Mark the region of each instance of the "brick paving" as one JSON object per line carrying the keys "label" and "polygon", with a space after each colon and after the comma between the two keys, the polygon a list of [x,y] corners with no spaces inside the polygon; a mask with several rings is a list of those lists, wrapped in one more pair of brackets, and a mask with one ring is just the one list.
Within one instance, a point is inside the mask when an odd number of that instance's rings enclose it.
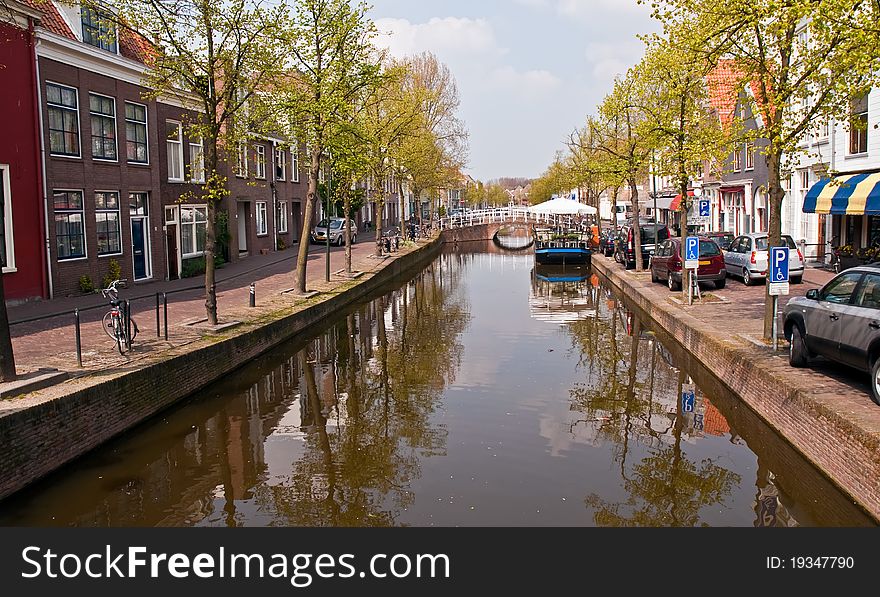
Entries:
{"label": "brick paving", "polygon": [[[115,344],[103,330],[101,319],[110,307],[100,294],[29,303],[8,308],[18,375],[25,375],[40,369],[51,368],[77,375],[118,368],[130,368],[142,359],[153,358],[168,348],[186,345],[203,337],[207,331],[203,326],[190,324],[205,317],[203,278],[137,284],[120,292],[120,299],[132,300],[132,315],[140,330],[131,352],[123,356],[118,353]],[[298,245],[283,252],[251,256],[217,271],[218,312],[220,324],[255,319],[281,305],[290,305],[294,298],[281,292],[293,288]],[[325,246],[314,245],[310,249],[307,272],[307,289],[323,292],[351,281],[333,275],[330,284],[326,284]],[[374,258],[375,246],[372,234],[352,246],[352,267],[353,271],[370,272],[380,267],[384,260]],[[156,292],[174,293],[168,295],[168,342],[156,335]],[[81,309],[81,336],[83,368],[77,366],[73,309]],[[331,247],[331,275],[345,267],[345,248]],[[248,308],[250,283],[255,283],[257,309]],[[34,322],[26,321],[37,317],[44,318]]]}

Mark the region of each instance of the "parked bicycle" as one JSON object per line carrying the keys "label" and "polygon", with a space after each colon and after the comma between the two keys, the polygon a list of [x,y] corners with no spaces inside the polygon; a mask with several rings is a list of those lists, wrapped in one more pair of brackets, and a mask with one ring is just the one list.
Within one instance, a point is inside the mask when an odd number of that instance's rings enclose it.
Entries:
{"label": "parked bicycle", "polygon": [[106,289],[102,290],[102,295],[110,300],[111,309],[103,317],[103,326],[104,330],[116,344],[120,354],[123,354],[129,349],[131,344],[137,336],[139,329],[134,319],[129,316],[129,321],[131,328],[131,336],[129,339],[125,318],[121,308],[122,302],[118,297],[118,289],[125,286],[126,280],[116,280]]}
{"label": "parked bicycle", "polygon": [[840,248],[834,245],[833,241],[829,241],[825,244],[829,245],[825,255],[824,262],[825,266],[836,274],[841,272]]}

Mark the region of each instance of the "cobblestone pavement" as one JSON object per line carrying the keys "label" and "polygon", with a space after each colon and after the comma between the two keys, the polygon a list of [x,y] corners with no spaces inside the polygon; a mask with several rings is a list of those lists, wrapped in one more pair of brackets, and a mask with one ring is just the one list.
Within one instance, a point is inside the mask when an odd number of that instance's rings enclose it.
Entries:
{"label": "cobblestone pavement", "polygon": [[[739,278],[728,278],[726,287],[722,290],[714,289],[712,284],[700,285],[707,300],[702,304],[687,306],[677,302],[680,292],[673,293],[665,289],[663,284],[654,284],[653,288],[659,296],[678,306],[684,311],[717,328],[720,333],[739,337],[756,345],[756,351],[768,348],[763,339],[763,324],[765,285],[745,286]],[[853,394],[860,404],[865,403],[880,414],[880,409],[869,400],[870,388],[868,376],[860,372],[821,358],[815,358],[808,369],[790,369],[790,375],[807,381],[815,387],[822,387],[831,392]],[[821,288],[836,275],[828,270],[807,266],[802,285],[791,285],[791,296],[781,297],[779,307],[780,313],[791,298],[805,295],[808,290]],[[629,270],[628,275],[636,277],[650,285],[650,275],[647,271],[639,274]],[[783,338],[780,342],[781,349],[787,349],[788,344]],[[619,269],[623,266],[613,264]]]}
{"label": "cobblestone pavement", "polygon": [[[120,298],[132,300],[132,317],[140,329],[132,351],[124,356],[119,354],[113,341],[104,331],[101,320],[110,307],[101,294],[30,303],[10,308],[11,331],[18,375],[24,375],[43,368],[52,368],[73,373],[87,373],[117,367],[129,367],[170,347],[186,345],[204,336],[207,330],[197,322],[205,318],[203,278],[140,284],[121,291]],[[281,304],[291,305],[294,298],[281,292],[293,288],[298,245],[283,252],[252,256],[218,270],[217,294],[220,324],[251,319]],[[324,291],[350,281],[334,275],[345,267],[345,248],[331,248],[331,285],[326,284],[325,248],[314,244],[310,251],[307,272],[308,290]],[[383,261],[373,256],[375,244],[369,237],[352,246],[352,267],[354,271],[369,272],[379,267]],[[156,292],[174,293],[168,295],[168,341],[157,337]],[[80,308],[83,369],[77,367],[74,317],[71,311]],[[248,308],[250,283],[255,283],[257,309]],[[26,322],[35,317],[49,317],[38,321]]]}

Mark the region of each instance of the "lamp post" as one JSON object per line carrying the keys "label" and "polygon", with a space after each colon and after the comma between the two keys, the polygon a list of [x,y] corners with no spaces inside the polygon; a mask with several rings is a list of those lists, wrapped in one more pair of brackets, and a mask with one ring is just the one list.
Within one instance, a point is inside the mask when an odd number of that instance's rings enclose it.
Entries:
{"label": "lamp post", "polygon": [[332,160],[332,153],[328,152],[328,159],[329,165],[325,196],[326,202],[325,216],[326,222],[326,266],[325,279],[329,284],[331,277],[331,237],[330,233],[331,229],[330,208],[331,203],[332,185],[332,171],[333,167]]}

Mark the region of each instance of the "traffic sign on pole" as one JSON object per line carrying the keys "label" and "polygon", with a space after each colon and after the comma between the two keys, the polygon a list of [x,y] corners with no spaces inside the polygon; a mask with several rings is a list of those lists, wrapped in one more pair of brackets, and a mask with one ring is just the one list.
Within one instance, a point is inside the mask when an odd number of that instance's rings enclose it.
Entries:
{"label": "traffic sign on pole", "polygon": [[687,237],[685,244],[685,269],[699,269],[699,237]]}
{"label": "traffic sign on pole", "polygon": [[701,199],[699,203],[699,214],[700,218],[710,218],[710,201],[707,199]]}
{"label": "traffic sign on pole", "polygon": [[695,390],[692,388],[684,387],[682,393],[682,413],[693,413],[695,410],[695,405],[696,401],[695,396]]}
{"label": "traffic sign on pole", "polygon": [[790,289],[789,285],[790,279],[790,249],[787,247],[773,247],[769,249],[770,264],[769,279],[771,296],[788,296]]}

